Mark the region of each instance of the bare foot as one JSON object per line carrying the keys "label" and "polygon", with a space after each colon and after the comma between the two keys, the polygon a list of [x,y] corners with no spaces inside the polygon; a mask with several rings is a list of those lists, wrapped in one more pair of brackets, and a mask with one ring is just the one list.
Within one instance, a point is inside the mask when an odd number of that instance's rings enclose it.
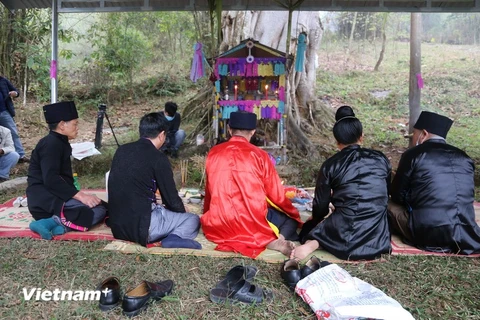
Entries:
{"label": "bare foot", "polygon": [[273,241],[267,245],[267,248],[272,250],[279,251],[286,256],[289,257],[291,253],[295,248],[295,244],[293,242],[285,240],[283,237],[283,239],[279,238],[279,239]]}

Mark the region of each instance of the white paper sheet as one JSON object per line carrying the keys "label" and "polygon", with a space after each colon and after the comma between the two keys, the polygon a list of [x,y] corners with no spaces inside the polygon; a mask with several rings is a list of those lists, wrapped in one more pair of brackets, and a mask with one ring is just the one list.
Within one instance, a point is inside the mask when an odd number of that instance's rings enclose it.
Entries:
{"label": "white paper sheet", "polygon": [[80,143],[71,143],[72,151],[72,155],[75,159],[80,160],[90,156],[101,154],[95,147],[94,143],[92,142],[82,142]]}

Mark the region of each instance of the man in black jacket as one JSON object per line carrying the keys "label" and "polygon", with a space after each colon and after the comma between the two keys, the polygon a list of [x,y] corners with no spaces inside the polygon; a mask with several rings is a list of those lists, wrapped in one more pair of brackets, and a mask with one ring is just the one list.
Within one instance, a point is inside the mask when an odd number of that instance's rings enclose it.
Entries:
{"label": "man in black jacket", "polygon": [[[108,181],[108,191],[110,224],[114,238],[136,242],[144,246],[150,243],[161,240],[162,247],[177,247],[201,249],[201,245],[193,239],[197,236],[200,224],[198,215],[185,212],[185,208],[176,188],[170,163],[166,155],[159,150],[165,141],[168,124],[163,113],[150,113],[141,118],[139,129],[140,137],[138,141],[120,146],[114,155]],[[162,204],[157,204],[156,193],[159,189]]]}
{"label": "man in black jacket", "polygon": [[25,155],[25,151],[22,145],[14,119],[15,115],[15,111],[13,101],[12,99],[18,97],[19,93],[17,89],[13,86],[9,80],[1,76],[0,77],[0,125],[9,129],[12,135],[13,143],[14,141],[15,150],[20,156],[19,163],[25,162],[29,162],[29,159]]}
{"label": "man in black jacket", "polygon": [[391,201],[389,205],[389,217],[391,228],[403,237],[405,241],[424,250],[447,253],[466,254],[480,253],[480,228],[475,221],[474,203],[474,164],[471,158],[463,151],[446,143],[445,139],[453,121],[446,117],[435,113],[423,111],[414,126],[413,139],[417,145],[403,153],[391,189]]}
{"label": "man in black jacket", "polygon": [[96,196],[75,189],[70,158],[72,151],[69,141],[78,135],[78,114],[73,101],[50,104],[43,107],[44,115],[50,130],[49,134],[39,141],[32,153],[32,158],[29,166],[26,192],[28,199],[28,208],[35,221],[30,224],[30,229],[39,234],[44,239],[52,240],[52,235],[59,235],[71,230],[86,231],[95,224],[103,220],[106,214],[106,208],[101,204],[101,200]]}
{"label": "man in black jacket", "polygon": [[178,149],[185,139],[186,135],[184,130],[179,129],[181,122],[181,116],[177,111],[178,107],[176,103],[172,102],[166,102],[164,112],[165,117],[168,121],[168,125],[166,141],[164,145],[161,150],[168,154],[168,153],[174,158],[178,158]]}

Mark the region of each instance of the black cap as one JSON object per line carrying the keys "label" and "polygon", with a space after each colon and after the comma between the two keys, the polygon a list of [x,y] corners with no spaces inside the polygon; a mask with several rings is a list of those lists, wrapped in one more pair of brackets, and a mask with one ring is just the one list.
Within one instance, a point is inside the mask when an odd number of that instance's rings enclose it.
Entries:
{"label": "black cap", "polygon": [[256,129],[256,126],[257,118],[256,114],[247,112],[234,112],[230,114],[230,119],[229,124],[230,128],[234,129],[247,130],[251,130]]}
{"label": "black cap", "polygon": [[440,115],[436,113],[425,111],[423,110],[414,126],[415,129],[424,130],[430,133],[446,138],[447,134],[453,123],[453,121],[447,117]]}
{"label": "black cap", "polygon": [[43,108],[44,115],[47,123],[51,124],[52,123],[57,123],[61,121],[69,121],[78,118],[78,115],[74,101],[67,101],[65,102],[61,102],[45,105]]}

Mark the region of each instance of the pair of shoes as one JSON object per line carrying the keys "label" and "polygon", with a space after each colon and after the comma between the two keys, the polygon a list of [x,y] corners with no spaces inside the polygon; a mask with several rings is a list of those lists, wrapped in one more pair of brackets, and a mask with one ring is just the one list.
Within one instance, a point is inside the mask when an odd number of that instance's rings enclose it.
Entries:
{"label": "pair of shoes", "polygon": [[[123,297],[122,304],[123,314],[129,317],[135,316],[147,308],[148,304],[151,299],[157,301],[170,294],[173,288],[174,284],[172,280],[164,280],[166,281],[156,282],[142,281],[138,286],[126,292]],[[108,311],[113,309],[120,304],[121,288],[119,279],[115,277],[109,277],[103,281],[98,285],[97,290],[101,292],[99,303],[99,306],[102,311]]]}
{"label": "pair of shoes", "polygon": [[28,207],[28,200],[26,196],[25,198],[20,196],[15,199],[13,203],[13,207],[17,208],[20,207]]}
{"label": "pair of shoes", "polygon": [[230,270],[229,270],[224,279],[217,283],[216,287],[210,290],[210,298],[212,302],[219,303],[224,303],[228,302],[233,304],[239,302],[250,304],[256,304],[273,300],[273,295],[272,291],[264,289],[256,285],[250,283],[258,272],[257,268],[253,266],[244,267],[239,265],[234,267]]}
{"label": "pair of shoes", "polygon": [[30,159],[28,157],[24,156],[20,158],[19,157],[18,163],[29,163],[30,161]]}
{"label": "pair of shoes", "polygon": [[281,272],[281,276],[287,286],[292,290],[294,290],[298,282],[302,279],[306,277],[316,271],[330,264],[328,261],[322,261],[315,256],[312,256],[303,267],[300,268],[299,262],[294,259],[290,259],[285,261],[282,266]]}

